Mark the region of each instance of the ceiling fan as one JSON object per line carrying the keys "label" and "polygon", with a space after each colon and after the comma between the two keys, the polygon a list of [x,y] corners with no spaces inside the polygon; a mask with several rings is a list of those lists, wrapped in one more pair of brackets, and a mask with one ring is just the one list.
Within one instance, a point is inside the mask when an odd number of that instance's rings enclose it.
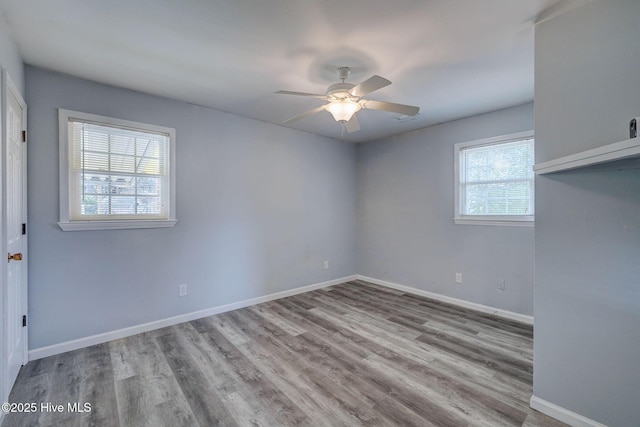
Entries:
{"label": "ceiling fan", "polygon": [[419,111],[419,107],[380,101],[362,99],[368,94],[391,84],[391,81],[379,76],[375,75],[357,85],[345,82],[351,71],[349,67],[339,67],[337,71],[342,82],[333,84],[327,88],[326,95],[281,90],[274,93],[278,94],[293,95],[317,98],[329,101],[329,103],[295,116],[284,121],[283,124],[291,123],[324,110],[328,111],[336,121],[343,124],[348,132],[353,132],[361,129],[355,113],[363,109],[380,110],[408,116],[415,116]]}

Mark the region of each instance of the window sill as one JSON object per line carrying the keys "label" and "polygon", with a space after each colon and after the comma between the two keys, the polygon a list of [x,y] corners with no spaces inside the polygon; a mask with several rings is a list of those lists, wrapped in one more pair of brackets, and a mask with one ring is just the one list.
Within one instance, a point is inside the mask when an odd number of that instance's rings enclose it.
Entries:
{"label": "window sill", "polygon": [[104,230],[125,229],[136,229],[159,228],[163,228],[174,227],[178,221],[174,219],[168,220],[125,220],[103,221],[80,221],[58,222],[58,226],[64,231]]}
{"label": "window sill", "polygon": [[502,226],[529,227],[534,227],[535,223],[534,219],[529,217],[524,218],[515,219],[501,218],[454,218],[453,220],[455,224],[462,225],[479,225]]}

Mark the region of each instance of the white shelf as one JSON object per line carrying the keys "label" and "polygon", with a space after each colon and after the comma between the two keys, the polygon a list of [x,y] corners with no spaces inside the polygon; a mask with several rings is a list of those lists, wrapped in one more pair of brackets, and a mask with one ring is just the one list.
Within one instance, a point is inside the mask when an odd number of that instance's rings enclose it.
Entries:
{"label": "white shelf", "polygon": [[544,174],[579,169],[627,159],[640,159],[640,137],[629,139],[589,150],[544,162],[534,165],[533,168],[536,174]]}

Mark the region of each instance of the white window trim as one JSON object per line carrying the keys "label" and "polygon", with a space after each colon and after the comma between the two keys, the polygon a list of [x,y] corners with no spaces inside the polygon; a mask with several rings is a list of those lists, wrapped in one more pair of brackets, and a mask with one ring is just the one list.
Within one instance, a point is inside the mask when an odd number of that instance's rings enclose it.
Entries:
{"label": "white window trim", "polygon": [[[175,129],[166,127],[114,118],[59,108],[59,164],[60,218],[58,225],[63,231],[102,230],[148,228],[163,228],[176,226],[177,221],[176,216],[175,151]],[[69,212],[70,208],[70,193],[68,122],[70,118],[73,118],[110,125],[165,133],[169,135],[169,215],[168,219],[161,219],[95,220],[70,220]]]}
{"label": "white window trim", "polygon": [[460,207],[460,151],[466,148],[501,143],[513,142],[518,140],[534,138],[534,130],[520,132],[460,143],[454,144],[454,216],[453,220],[455,224],[466,225],[483,225],[506,226],[534,227],[535,215],[503,215],[494,216],[482,215],[462,215]]}

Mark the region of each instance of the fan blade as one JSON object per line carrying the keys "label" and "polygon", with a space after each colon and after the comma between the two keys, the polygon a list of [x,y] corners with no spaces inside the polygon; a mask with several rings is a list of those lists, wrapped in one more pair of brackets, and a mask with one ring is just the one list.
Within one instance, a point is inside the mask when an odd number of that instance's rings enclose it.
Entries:
{"label": "fan blade", "polygon": [[292,95],[299,96],[312,97],[322,99],[327,99],[326,95],[315,94],[299,92],[291,91],[280,90],[273,93],[278,94]]}
{"label": "fan blade", "polygon": [[391,84],[391,81],[379,76],[375,75],[353,87],[349,92],[352,96],[361,97],[366,95],[372,92],[387,86]]}
{"label": "fan blade", "polygon": [[345,127],[348,133],[354,132],[360,130],[360,127],[359,122],[356,115],[354,114],[351,119],[347,122],[345,123]]}
{"label": "fan blade", "polygon": [[381,101],[369,100],[365,100],[360,102],[364,108],[369,109],[378,110],[396,113],[403,115],[412,116],[416,115],[419,112],[420,108],[415,106],[406,105],[387,102]]}
{"label": "fan blade", "polygon": [[304,118],[308,116],[312,115],[325,109],[326,105],[324,105],[317,108],[308,111],[288,119],[281,123],[286,124],[287,124]]}

